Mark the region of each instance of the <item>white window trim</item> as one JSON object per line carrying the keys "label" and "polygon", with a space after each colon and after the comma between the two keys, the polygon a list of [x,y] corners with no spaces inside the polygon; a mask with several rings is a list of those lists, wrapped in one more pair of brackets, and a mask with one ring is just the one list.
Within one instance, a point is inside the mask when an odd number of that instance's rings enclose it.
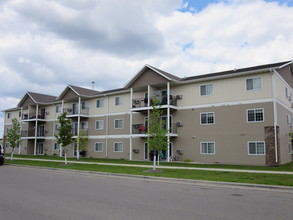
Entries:
{"label": "white window trim", "polygon": [[288,148],[289,154],[293,154],[292,143],[293,142],[288,142]]}
{"label": "white window trim", "polygon": [[[215,124],[215,112],[201,112],[200,115],[200,125],[214,125]],[[201,120],[202,113],[203,114],[208,114],[211,113],[213,114],[213,120],[214,118],[213,122],[214,121],[213,123],[207,123],[203,124]]]}
{"label": "white window trim", "polygon": [[[114,119],[114,125],[114,129],[123,129],[124,127],[124,119],[122,118],[118,118],[120,119]],[[116,123],[115,122],[117,120],[122,120],[122,127],[121,128],[117,128],[115,127]]]}
{"label": "white window trim", "polygon": [[[104,128],[104,120],[96,120],[95,123],[95,130],[103,130]],[[102,128],[97,128],[97,122],[102,122],[103,125]]]}
{"label": "white window trim", "polygon": [[[123,104],[123,97],[121,96],[116,96],[114,100],[115,107],[116,106],[122,106]],[[117,104],[116,102],[116,98],[119,98],[119,103]]]}
{"label": "white window trim", "polygon": [[[95,142],[94,149],[95,152],[103,152],[103,142]],[[102,150],[101,151],[97,150],[96,149],[96,144],[101,144],[102,146]]]}
{"label": "white window trim", "polygon": [[[245,79],[245,91],[249,92],[250,91],[256,91],[264,89],[263,88],[263,78],[260,76],[256,77],[250,77]],[[261,82],[261,84],[260,88],[256,89],[252,88],[254,89],[248,90],[247,87],[247,80],[250,79],[257,79],[255,78],[260,78]]]}
{"label": "white window trim", "polygon": [[[212,83],[208,83],[210,84],[201,84],[199,87],[199,95],[202,96],[210,96],[214,95],[214,84]],[[211,94],[207,94],[203,95],[201,93],[201,86],[209,86],[207,85],[212,85],[212,89],[213,87],[212,92]]]}
{"label": "white window trim", "polygon": [[[123,142],[114,142],[113,147],[113,152],[123,152],[123,146],[124,148],[123,143]],[[122,145],[122,150],[120,151],[115,151],[115,144],[120,144],[121,143]]]}
{"label": "white window trim", "polygon": [[[249,123],[256,123],[265,122],[265,115],[264,108],[257,108],[253,109],[246,109],[246,122]],[[248,111],[251,110],[258,110],[261,109],[263,113],[263,120],[261,121],[248,121]]]}
{"label": "white window trim", "polygon": [[[96,108],[100,109],[98,108],[104,108],[105,100],[105,99],[97,99],[96,102]],[[98,100],[101,102],[102,100],[103,105],[99,107],[97,105]]]}
{"label": "white window trim", "polygon": [[[266,154],[266,146],[264,141],[248,141],[247,144],[247,149],[248,155],[253,156],[265,156]],[[249,151],[249,144],[251,143],[263,143],[264,145],[264,154],[256,154],[258,153],[254,154],[250,154]]]}
{"label": "white window trim", "polygon": [[[203,141],[205,142],[200,142],[200,154],[205,155],[215,155],[216,153],[216,146],[215,142],[211,141]],[[203,153],[202,150],[202,144],[204,143],[208,143],[206,144],[213,143],[214,145],[214,153]]]}

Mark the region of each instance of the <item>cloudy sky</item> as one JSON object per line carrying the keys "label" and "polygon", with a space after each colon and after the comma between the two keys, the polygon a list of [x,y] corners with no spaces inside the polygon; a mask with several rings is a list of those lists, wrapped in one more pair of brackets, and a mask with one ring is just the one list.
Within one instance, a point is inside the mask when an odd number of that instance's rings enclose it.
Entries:
{"label": "cloudy sky", "polygon": [[[147,63],[181,77],[201,74],[293,59],[293,0],[136,0],[0,0],[0,110],[15,107],[27,91],[49,94],[58,96],[68,84],[91,87],[91,82],[95,80],[95,89],[104,90],[122,87]],[[3,133],[3,113],[0,113],[0,138]]]}

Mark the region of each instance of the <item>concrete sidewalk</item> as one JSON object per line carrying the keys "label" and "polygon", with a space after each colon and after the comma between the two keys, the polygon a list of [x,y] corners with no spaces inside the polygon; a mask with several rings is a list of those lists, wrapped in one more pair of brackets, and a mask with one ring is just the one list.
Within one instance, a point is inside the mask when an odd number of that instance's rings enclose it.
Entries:
{"label": "concrete sidewalk", "polygon": [[[168,166],[156,166],[157,169],[177,169],[196,170],[213,171],[226,172],[230,172],[249,173],[254,173],[273,174],[280,174],[293,175],[293,170],[292,172],[284,171],[275,171],[255,170],[250,170],[230,169],[208,168],[188,167]],[[152,165],[148,165],[128,164],[106,163],[92,162],[72,161],[67,161],[68,163],[83,164],[101,165],[116,166],[135,167],[150,168],[154,167]],[[51,160],[43,159],[23,158],[13,158],[13,160],[23,160],[38,161],[55,162],[59,162],[63,163],[65,161],[63,160]],[[10,160],[10,157],[5,158]]]}

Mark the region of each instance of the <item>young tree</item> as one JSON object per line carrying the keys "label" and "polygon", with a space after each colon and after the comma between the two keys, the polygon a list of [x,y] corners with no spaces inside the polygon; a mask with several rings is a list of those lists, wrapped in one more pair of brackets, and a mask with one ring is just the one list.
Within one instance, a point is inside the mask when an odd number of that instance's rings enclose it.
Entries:
{"label": "young tree", "polygon": [[[159,108],[162,107],[158,104],[161,102],[157,99],[156,98],[153,102],[152,109],[150,114],[150,118],[148,120],[149,124],[149,128],[147,132],[148,136],[146,139],[149,149],[154,151],[155,155],[157,155],[158,160],[159,162],[159,154],[158,156],[159,151],[166,150],[166,147],[168,143],[167,138],[167,131],[165,126],[166,122],[161,120],[162,110]],[[156,168],[155,165],[156,156],[154,156],[154,163],[153,170],[157,169]]]}
{"label": "young tree", "polygon": [[58,131],[56,135],[55,136],[57,140],[57,143],[61,144],[61,149],[63,149],[65,154],[65,164],[67,164],[67,146],[73,142],[72,137],[73,136],[72,131],[72,127],[71,122],[70,120],[66,118],[66,113],[67,112],[63,113],[58,117],[58,120],[60,124],[60,127],[56,130]]}
{"label": "young tree", "polygon": [[76,139],[76,143],[79,147],[79,149],[76,149],[76,153],[77,159],[78,161],[80,157],[80,155],[79,151],[85,151],[87,150],[88,142],[89,140],[84,131],[80,131],[79,135]]}
{"label": "young tree", "polygon": [[13,159],[14,149],[15,147],[19,147],[21,143],[21,126],[19,121],[15,118],[13,118],[12,121],[12,128],[8,131],[7,136],[7,141],[12,149],[11,156],[11,160]]}

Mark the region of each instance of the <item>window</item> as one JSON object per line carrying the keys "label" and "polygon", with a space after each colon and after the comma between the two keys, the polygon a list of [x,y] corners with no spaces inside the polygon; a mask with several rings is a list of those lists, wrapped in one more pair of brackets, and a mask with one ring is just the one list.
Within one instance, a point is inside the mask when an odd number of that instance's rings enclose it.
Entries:
{"label": "window", "polygon": [[104,99],[98,99],[97,102],[96,107],[99,108],[103,108],[104,106]]}
{"label": "window", "polygon": [[290,126],[292,122],[291,120],[292,120],[291,116],[289,115],[287,115],[287,125]]}
{"label": "window", "polygon": [[10,146],[8,142],[6,142],[5,145],[5,146],[7,150]]}
{"label": "window", "polygon": [[261,89],[262,85],[261,77],[255,77],[257,78],[252,78],[246,79],[246,90],[257,90]]}
{"label": "window", "polygon": [[118,142],[114,143],[114,152],[123,152],[123,143],[121,142]]}
{"label": "window", "polygon": [[21,111],[19,111],[19,117],[21,117]]}
{"label": "window", "polygon": [[57,105],[56,108],[56,113],[60,113],[61,111],[61,105]]}
{"label": "window", "polygon": [[95,152],[103,152],[103,143],[102,142],[99,142],[95,143]]}
{"label": "window", "polygon": [[215,154],[215,142],[202,142],[201,145],[201,154]]}
{"label": "window", "polygon": [[212,95],[213,93],[213,84],[208,84],[204,85],[201,85],[200,88],[200,94],[201,96]]}
{"label": "window", "polygon": [[60,144],[56,142],[54,144],[54,151],[56,151],[60,150]]}
{"label": "window", "polygon": [[214,117],[215,119],[214,114],[213,112],[209,112],[207,113],[200,113],[201,119],[201,123],[202,125],[209,124],[214,124],[215,122]]}
{"label": "window", "polygon": [[264,120],[264,109],[250,109],[248,110],[247,111],[247,121],[250,122],[263,122]]}
{"label": "window", "polygon": [[248,142],[248,154],[251,155],[265,155],[265,143],[263,142]]}
{"label": "window", "polygon": [[104,120],[97,120],[96,123],[96,130],[100,130],[104,129]]}
{"label": "window", "polygon": [[288,146],[289,154],[293,154],[293,152],[292,143],[290,142],[289,141]]}
{"label": "window", "polygon": [[88,109],[88,102],[82,102],[82,107],[83,111],[84,109]]}
{"label": "window", "polygon": [[9,119],[11,115],[9,114],[11,113],[7,113],[7,119]]}
{"label": "window", "polygon": [[115,104],[116,106],[121,105],[123,104],[123,100],[121,96],[117,97],[115,97]]}
{"label": "window", "polygon": [[88,129],[88,121],[83,121],[85,122],[81,122],[80,127],[80,129],[86,129],[84,130]]}
{"label": "window", "polygon": [[117,129],[122,129],[123,127],[123,119],[115,119],[114,122],[114,128]]}

